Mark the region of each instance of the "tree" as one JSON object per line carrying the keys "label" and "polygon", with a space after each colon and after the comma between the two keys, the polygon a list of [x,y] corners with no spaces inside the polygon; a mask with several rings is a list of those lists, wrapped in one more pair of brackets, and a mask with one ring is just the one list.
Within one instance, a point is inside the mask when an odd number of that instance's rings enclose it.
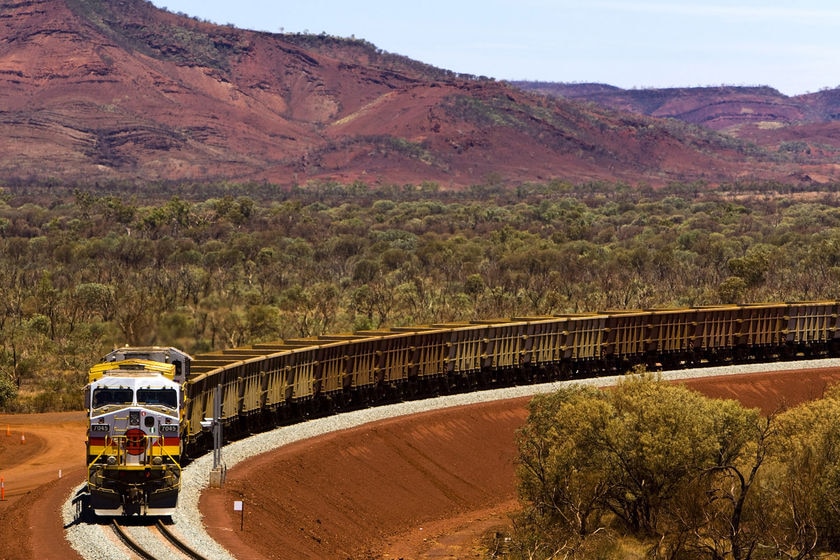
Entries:
{"label": "tree", "polygon": [[653,554],[672,556],[692,550],[717,559],[732,558],[742,560],[749,557],[758,531],[756,524],[750,524],[757,510],[750,500],[750,490],[767,455],[770,423],[760,423],[757,411],[747,410],[733,401],[714,401],[681,386],[660,382],[646,374],[630,376],[610,391],[573,387],[532,400],[528,421],[519,434],[519,494],[526,506],[518,520],[519,525],[537,534],[516,538],[532,539],[529,550],[558,551],[582,557],[593,536],[622,529],[644,539],[653,537]]}
{"label": "tree", "polygon": [[753,489],[774,443],[775,425],[772,417],[763,419],[756,410],[747,410],[732,401],[722,401],[716,409],[703,411],[712,417],[716,427],[715,433],[720,436],[720,450],[716,463],[703,470],[696,489],[700,492],[688,493],[684,497],[698,505],[696,517],[673,516],[682,523],[682,534],[688,535],[681,544],[684,548],[699,551],[715,560],[745,560],[752,557],[754,552],[761,542],[763,531],[761,500],[755,498]]}
{"label": "tree", "polygon": [[825,398],[796,407],[778,417],[779,435],[772,458],[770,467],[761,480],[764,501],[773,506],[766,510],[774,513],[767,522],[767,542],[775,548],[780,557],[795,559],[809,558],[822,546],[840,538],[840,430],[840,387],[831,388]]}
{"label": "tree", "polygon": [[156,308],[153,302],[147,279],[139,276],[126,279],[114,308],[114,321],[118,325],[123,336],[124,343],[130,345],[143,345],[150,344],[154,337],[153,328],[157,318],[154,312]]}
{"label": "tree", "polygon": [[727,264],[733,274],[743,279],[746,283],[748,287],[755,287],[764,283],[771,266],[771,260],[774,250],[772,246],[765,244],[756,244],[751,246],[744,256],[730,259]]}
{"label": "tree", "polygon": [[619,467],[615,475],[615,485],[607,500],[610,509],[630,527],[634,533],[653,536],[661,533],[660,524],[668,503],[682,490],[682,486],[714,463],[719,453],[719,439],[712,419],[706,412],[710,405],[705,397],[684,387],[659,382],[647,376],[634,376],[621,383],[617,389],[609,393],[615,410],[613,422],[603,434],[601,445],[609,449]]}
{"label": "tree", "polygon": [[0,408],[2,408],[15,399],[18,391],[15,382],[7,375],[0,373]]}
{"label": "tree", "polygon": [[110,321],[113,317],[115,309],[116,299],[113,286],[100,283],[83,283],[75,286],[71,299],[71,303],[73,307],[79,314],[81,320],[88,320],[96,315],[103,321]]}
{"label": "tree", "polygon": [[742,302],[747,289],[747,284],[742,277],[734,276],[730,276],[720,283],[717,289],[717,293],[719,298],[722,303],[738,303]]}
{"label": "tree", "polygon": [[529,505],[527,516],[540,525],[558,525],[557,529],[567,528],[566,539],[576,535],[582,538],[602,528],[600,521],[605,511],[605,500],[612,487],[611,474],[615,471],[614,458],[609,451],[601,445],[601,434],[606,430],[613,412],[608,401],[596,389],[573,387],[550,395],[534,397],[529,407],[530,413],[529,421],[519,434],[519,494]]}

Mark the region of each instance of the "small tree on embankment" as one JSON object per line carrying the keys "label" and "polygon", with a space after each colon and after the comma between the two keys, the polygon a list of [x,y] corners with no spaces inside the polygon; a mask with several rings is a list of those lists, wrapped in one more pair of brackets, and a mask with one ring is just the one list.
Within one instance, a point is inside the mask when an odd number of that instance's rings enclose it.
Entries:
{"label": "small tree on embankment", "polygon": [[516,516],[510,558],[620,558],[629,542],[635,542],[649,558],[735,560],[774,558],[808,559],[837,547],[840,506],[840,390],[830,390],[825,398],[769,417],[730,400],[710,399],[683,386],[663,382],[645,374],[630,376],[611,391],[577,386],[533,399],[528,420],[519,435],[519,494],[525,508]]}

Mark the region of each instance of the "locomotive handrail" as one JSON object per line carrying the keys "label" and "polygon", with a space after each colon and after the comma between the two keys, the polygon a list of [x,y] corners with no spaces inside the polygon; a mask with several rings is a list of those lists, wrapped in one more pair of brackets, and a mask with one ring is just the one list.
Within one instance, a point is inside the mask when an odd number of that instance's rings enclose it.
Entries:
{"label": "locomotive handrail", "polygon": [[[93,465],[99,464],[98,461],[105,453],[105,449],[104,449],[98,453],[88,464],[89,467]],[[105,448],[109,447],[110,446],[106,445]]]}

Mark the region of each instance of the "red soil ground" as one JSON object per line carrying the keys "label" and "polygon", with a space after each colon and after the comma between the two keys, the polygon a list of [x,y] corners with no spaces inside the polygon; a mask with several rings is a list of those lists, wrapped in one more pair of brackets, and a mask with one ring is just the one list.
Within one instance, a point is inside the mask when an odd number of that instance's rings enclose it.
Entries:
{"label": "red soil ground", "polygon": [[[480,540],[485,534],[509,525],[508,515],[517,508],[515,485],[515,432],[527,418],[526,398],[448,410],[435,411],[396,420],[388,420],[291,445],[230,469],[224,489],[205,491],[200,506],[210,533],[240,559],[410,559],[478,558]],[[60,508],[72,489],[84,480],[84,413],[56,413],[39,415],[0,416],[0,475],[3,479],[5,500],[0,503],[0,558],[6,560],[74,559],[78,556],[64,540]],[[826,387],[840,381],[840,368],[692,380],[686,384],[714,397],[736,398],[745,404],[769,412],[822,396]],[[232,510],[234,500],[244,501],[244,517]]]}

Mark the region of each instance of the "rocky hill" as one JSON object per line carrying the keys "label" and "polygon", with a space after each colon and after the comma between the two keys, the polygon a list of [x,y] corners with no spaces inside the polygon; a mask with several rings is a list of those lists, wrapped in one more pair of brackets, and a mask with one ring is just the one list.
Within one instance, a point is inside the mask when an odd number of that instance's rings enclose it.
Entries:
{"label": "rocky hill", "polygon": [[659,185],[674,181],[706,181],[710,183],[735,180],[828,181],[835,179],[834,153],[789,153],[772,146],[768,149],[710,129],[526,91],[512,85],[460,75],[388,53],[364,41],[326,36],[273,34],[219,26],[158,9],[145,0],[0,0],[0,179],[7,181],[49,180],[70,181],[219,180],[276,182],[281,185],[302,184],[312,180],[363,181],[369,184],[435,182],[446,188],[501,180],[511,183],[560,179],[575,182],[602,180]]}
{"label": "rocky hill", "polygon": [[757,144],[770,151],[787,154],[795,154],[799,161],[837,161],[840,154],[840,89],[827,89],[819,92],[795,96],[787,96],[770,87],[712,87],[627,90],[604,84],[576,84],[525,82],[515,82],[516,86],[528,91],[541,93],[554,98],[589,102],[605,108],[653,117],[674,119],[697,125]]}

